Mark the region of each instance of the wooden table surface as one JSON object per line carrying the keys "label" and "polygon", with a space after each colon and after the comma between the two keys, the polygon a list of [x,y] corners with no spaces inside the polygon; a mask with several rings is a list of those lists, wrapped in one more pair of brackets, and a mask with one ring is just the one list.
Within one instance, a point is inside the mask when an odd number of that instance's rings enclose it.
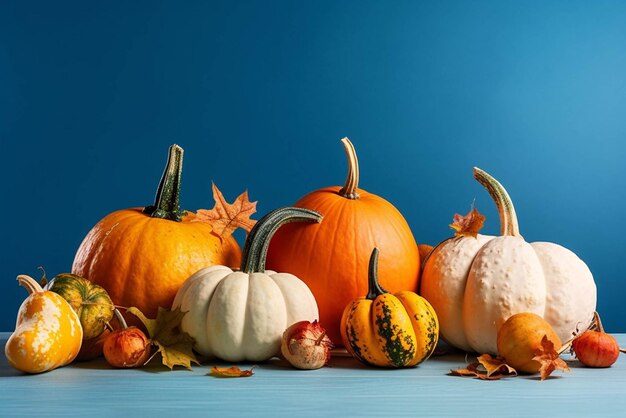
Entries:
{"label": "wooden table surface", "polygon": [[[144,417],[177,416],[181,418],[193,416],[283,416],[287,417],[372,416],[444,416],[597,417],[626,417],[626,355],[622,355],[616,364],[608,369],[583,368],[575,359],[567,359],[572,371],[568,373],[555,372],[554,376],[543,382],[534,376],[524,376],[493,381],[447,376],[448,370],[466,365],[464,354],[456,353],[432,358],[416,368],[392,370],[367,367],[348,357],[334,357],[330,366],[315,371],[301,371],[293,369],[284,361],[276,359],[255,366],[255,375],[249,378],[223,379],[208,376],[209,369],[215,362],[193,367],[192,371],[177,369],[173,371],[157,366],[140,369],[119,370],[109,368],[103,359],[74,364],[40,375],[25,375],[9,367],[3,349],[0,361],[0,417],[37,416],[109,416]],[[0,344],[3,348],[10,333],[0,333]],[[626,346],[626,334],[616,335],[621,346]]]}

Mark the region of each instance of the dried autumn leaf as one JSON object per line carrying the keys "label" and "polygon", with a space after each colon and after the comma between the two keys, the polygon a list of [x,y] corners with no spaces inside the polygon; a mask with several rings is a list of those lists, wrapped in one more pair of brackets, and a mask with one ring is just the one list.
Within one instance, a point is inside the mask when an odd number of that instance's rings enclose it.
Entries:
{"label": "dried autumn leaf", "polygon": [[488,377],[495,375],[510,375],[514,376],[518,374],[515,369],[507,364],[503,358],[499,357],[495,357],[495,358],[488,354],[484,354],[476,358],[479,362],[485,369]]}
{"label": "dried autumn leaf", "polygon": [[466,377],[470,377],[477,378],[483,380],[499,380],[507,375],[501,374],[497,374],[488,375],[486,371],[480,369],[481,364],[477,362],[471,364],[466,367],[468,368],[456,369],[450,370],[450,375],[455,376]]}
{"label": "dried autumn leaf", "polygon": [[471,363],[465,368],[450,370],[450,375],[464,377],[472,377],[484,380],[499,380],[504,377],[512,376],[516,376],[517,374],[516,370],[504,363],[504,360],[498,357],[494,358],[487,354],[483,354],[477,358],[479,362]]}
{"label": "dried autumn leaf", "polygon": [[229,237],[236,229],[240,227],[249,232],[257,221],[250,219],[250,216],[256,212],[256,206],[257,202],[250,202],[247,190],[238,196],[232,204],[228,203],[221,192],[216,185],[212,182],[213,195],[215,202],[214,208],[210,210],[200,209],[197,211],[195,221],[208,223],[212,226],[213,230],[212,232],[223,240]]}
{"label": "dried autumn leaf", "polygon": [[453,218],[453,223],[449,226],[455,230],[455,236],[467,236],[476,237],[478,233],[483,226],[485,218],[476,208],[472,208],[467,215],[463,216],[459,214],[455,214]]}
{"label": "dried autumn leaf", "polygon": [[450,375],[456,376],[467,377],[474,377],[478,376],[479,372],[478,373],[478,368],[481,364],[476,362],[477,363],[473,363],[469,364],[466,368],[455,369],[451,369],[450,371]]}
{"label": "dried autumn leaf", "polygon": [[542,381],[548,378],[551,374],[553,372],[558,369],[564,371],[568,371],[570,370],[566,362],[560,358],[559,354],[556,350],[552,341],[548,339],[548,337],[544,335],[541,342],[541,346],[535,351],[533,360],[539,362],[541,366],[539,371]]}
{"label": "dried autumn leaf", "polygon": [[211,368],[209,375],[215,377],[225,378],[246,377],[251,377],[254,373],[252,368],[248,370],[242,370],[236,366],[232,366],[228,368],[221,368],[215,366]]}
{"label": "dried autumn leaf", "polygon": [[180,330],[180,322],[186,313],[177,308],[172,311],[159,307],[156,319],[148,319],[138,308],[132,307],[127,310],[128,312],[138,317],[146,328],[152,341],[158,348],[157,352],[161,353],[163,364],[171,369],[175,366],[182,366],[191,370],[191,362],[199,364],[192,350],[195,340],[188,334]]}

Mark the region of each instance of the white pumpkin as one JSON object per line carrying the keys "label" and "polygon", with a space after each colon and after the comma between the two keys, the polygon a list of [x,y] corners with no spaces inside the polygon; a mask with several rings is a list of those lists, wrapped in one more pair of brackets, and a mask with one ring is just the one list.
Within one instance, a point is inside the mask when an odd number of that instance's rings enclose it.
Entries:
{"label": "white pumpkin", "polygon": [[181,323],[181,328],[195,339],[195,350],[203,355],[234,362],[243,361],[264,361],[279,353],[282,333],[294,323],[305,320],[313,322],[319,318],[316,300],[306,284],[292,274],[265,270],[265,260],[270,239],[276,230],[284,223],[295,221],[320,222],[322,217],[316,212],[298,208],[282,208],[269,213],[258,222],[249,234],[243,251],[241,271],[234,271],[224,266],[212,266],[196,272],[183,283],[174,300],[172,308],[180,307],[186,313]]}
{"label": "white pumpkin", "polygon": [[442,337],[452,345],[467,351],[497,354],[496,340],[498,328],[512,315],[521,312],[531,312],[542,316],[554,329],[562,341],[568,341],[575,330],[584,329],[591,323],[596,306],[596,286],[592,275],[586,264],[571,251],[557,244],[545,242],[527,243],[520,234],[515,211],[509,195],[500,183],[484,171],[474,167],[474,176],[488,191],[497,205],[501,224],[501,236],[468,235],[461,232],[436,246],[426,259],[423,271],[420,293],[432,304],[439,318]]}

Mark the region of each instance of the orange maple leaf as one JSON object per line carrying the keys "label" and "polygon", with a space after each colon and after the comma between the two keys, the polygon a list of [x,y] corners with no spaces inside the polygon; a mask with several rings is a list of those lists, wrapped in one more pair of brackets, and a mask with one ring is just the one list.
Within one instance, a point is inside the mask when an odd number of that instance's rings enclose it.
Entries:
{"label": "orange maple leaf", "polygon": [[242,370],[237,366],[233,366],[226,368],[222,367],[213,366],[210,371],[209,375],[215,377],[227,378],[242,377],[251,377],[254,373],[252,368],[248,370]]}
{"label": "orange maple leaf", "polygon": [[219,189],[214,183],[212,183],[213,195],[215,202],[214,208],[210,210],[200,209],[197,211],[195,221],[208,223],[212,226],[213,230],[212,232],[223,240],[229,237],[236,229],[240,227],[249,232],[255,224],[255,220],[250,219],[250,216],[256,212],[256,206],[257,202],[250,202],[247,190],[238,196],[232,204],[228,203]]}
{"label": "orange maple leaf", "polygon": [[455,236],[467,236],[476,237],[483,226],[486,217],[480,213],[476,208],[472,208],[465,217],[459,214],[455,214],[453,218],[453,223],[449,226],[455,230]]}
{"label": "orange maple leaf", "polygon": [[542,381],[548,378],[551,374],[553,372],[558,369],[564,371],[568,371],[570,370],[566,362],[560,358],[559,354],[555,348],[553,342],[544,335],[541,342],[541,346],[535,351],[533,359],[541,364],[539,372]]}

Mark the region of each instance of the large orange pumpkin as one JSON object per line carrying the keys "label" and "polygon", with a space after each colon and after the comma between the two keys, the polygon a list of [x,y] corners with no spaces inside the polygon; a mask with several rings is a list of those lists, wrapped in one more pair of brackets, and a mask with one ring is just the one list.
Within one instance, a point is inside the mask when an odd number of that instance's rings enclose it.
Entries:
{"label": "large orange pumpkin", "polygon": [[323,223],[305,226],[295,223],[285,225],[278,231],[271,242],[267,259],[267,267],[273,270],[290,272],[300,278],[309,286],[318,303],[321,324],[327,329],[329,337],[337,345],[341,344],[340,324],[343,310],[349,303],[367,293],[368,287],[368,265],[361,260],[368,260],[372,248],[379,247],[381,255],[379,266],[382,287],[393,293],[403,290],[416,291],[419,277],[420,259],[416,242],[405,219],[393,205],[381,197],[358,188],[359,170],[356,153],[351,142],[345,137],[343,143],[349,162],[348,176],[344,187],[335,186],[320,189],[305,196],[293,205],[321,213],[324,217]]}
{"label": "large orange pumpkin", "polygon": [[170,307],[181,284],[197,270],[216,264],[238,267],[242,252],[233,237],[222,240],[212,232],[212,226],[202,222],[193,222],[196,214],[179,209],[179,196],[182,171],[183,149],[177,145],[171,145],[168,160],[157,192],[155,204],[144,208],[133,208],[116,211],[108,215],[95,225],[85,238],[77,251],[72,268],[74,274],[84,277],[106,289],[115,304],[127,307],[136,306],[149,317],[156,316],[158,307]]}

